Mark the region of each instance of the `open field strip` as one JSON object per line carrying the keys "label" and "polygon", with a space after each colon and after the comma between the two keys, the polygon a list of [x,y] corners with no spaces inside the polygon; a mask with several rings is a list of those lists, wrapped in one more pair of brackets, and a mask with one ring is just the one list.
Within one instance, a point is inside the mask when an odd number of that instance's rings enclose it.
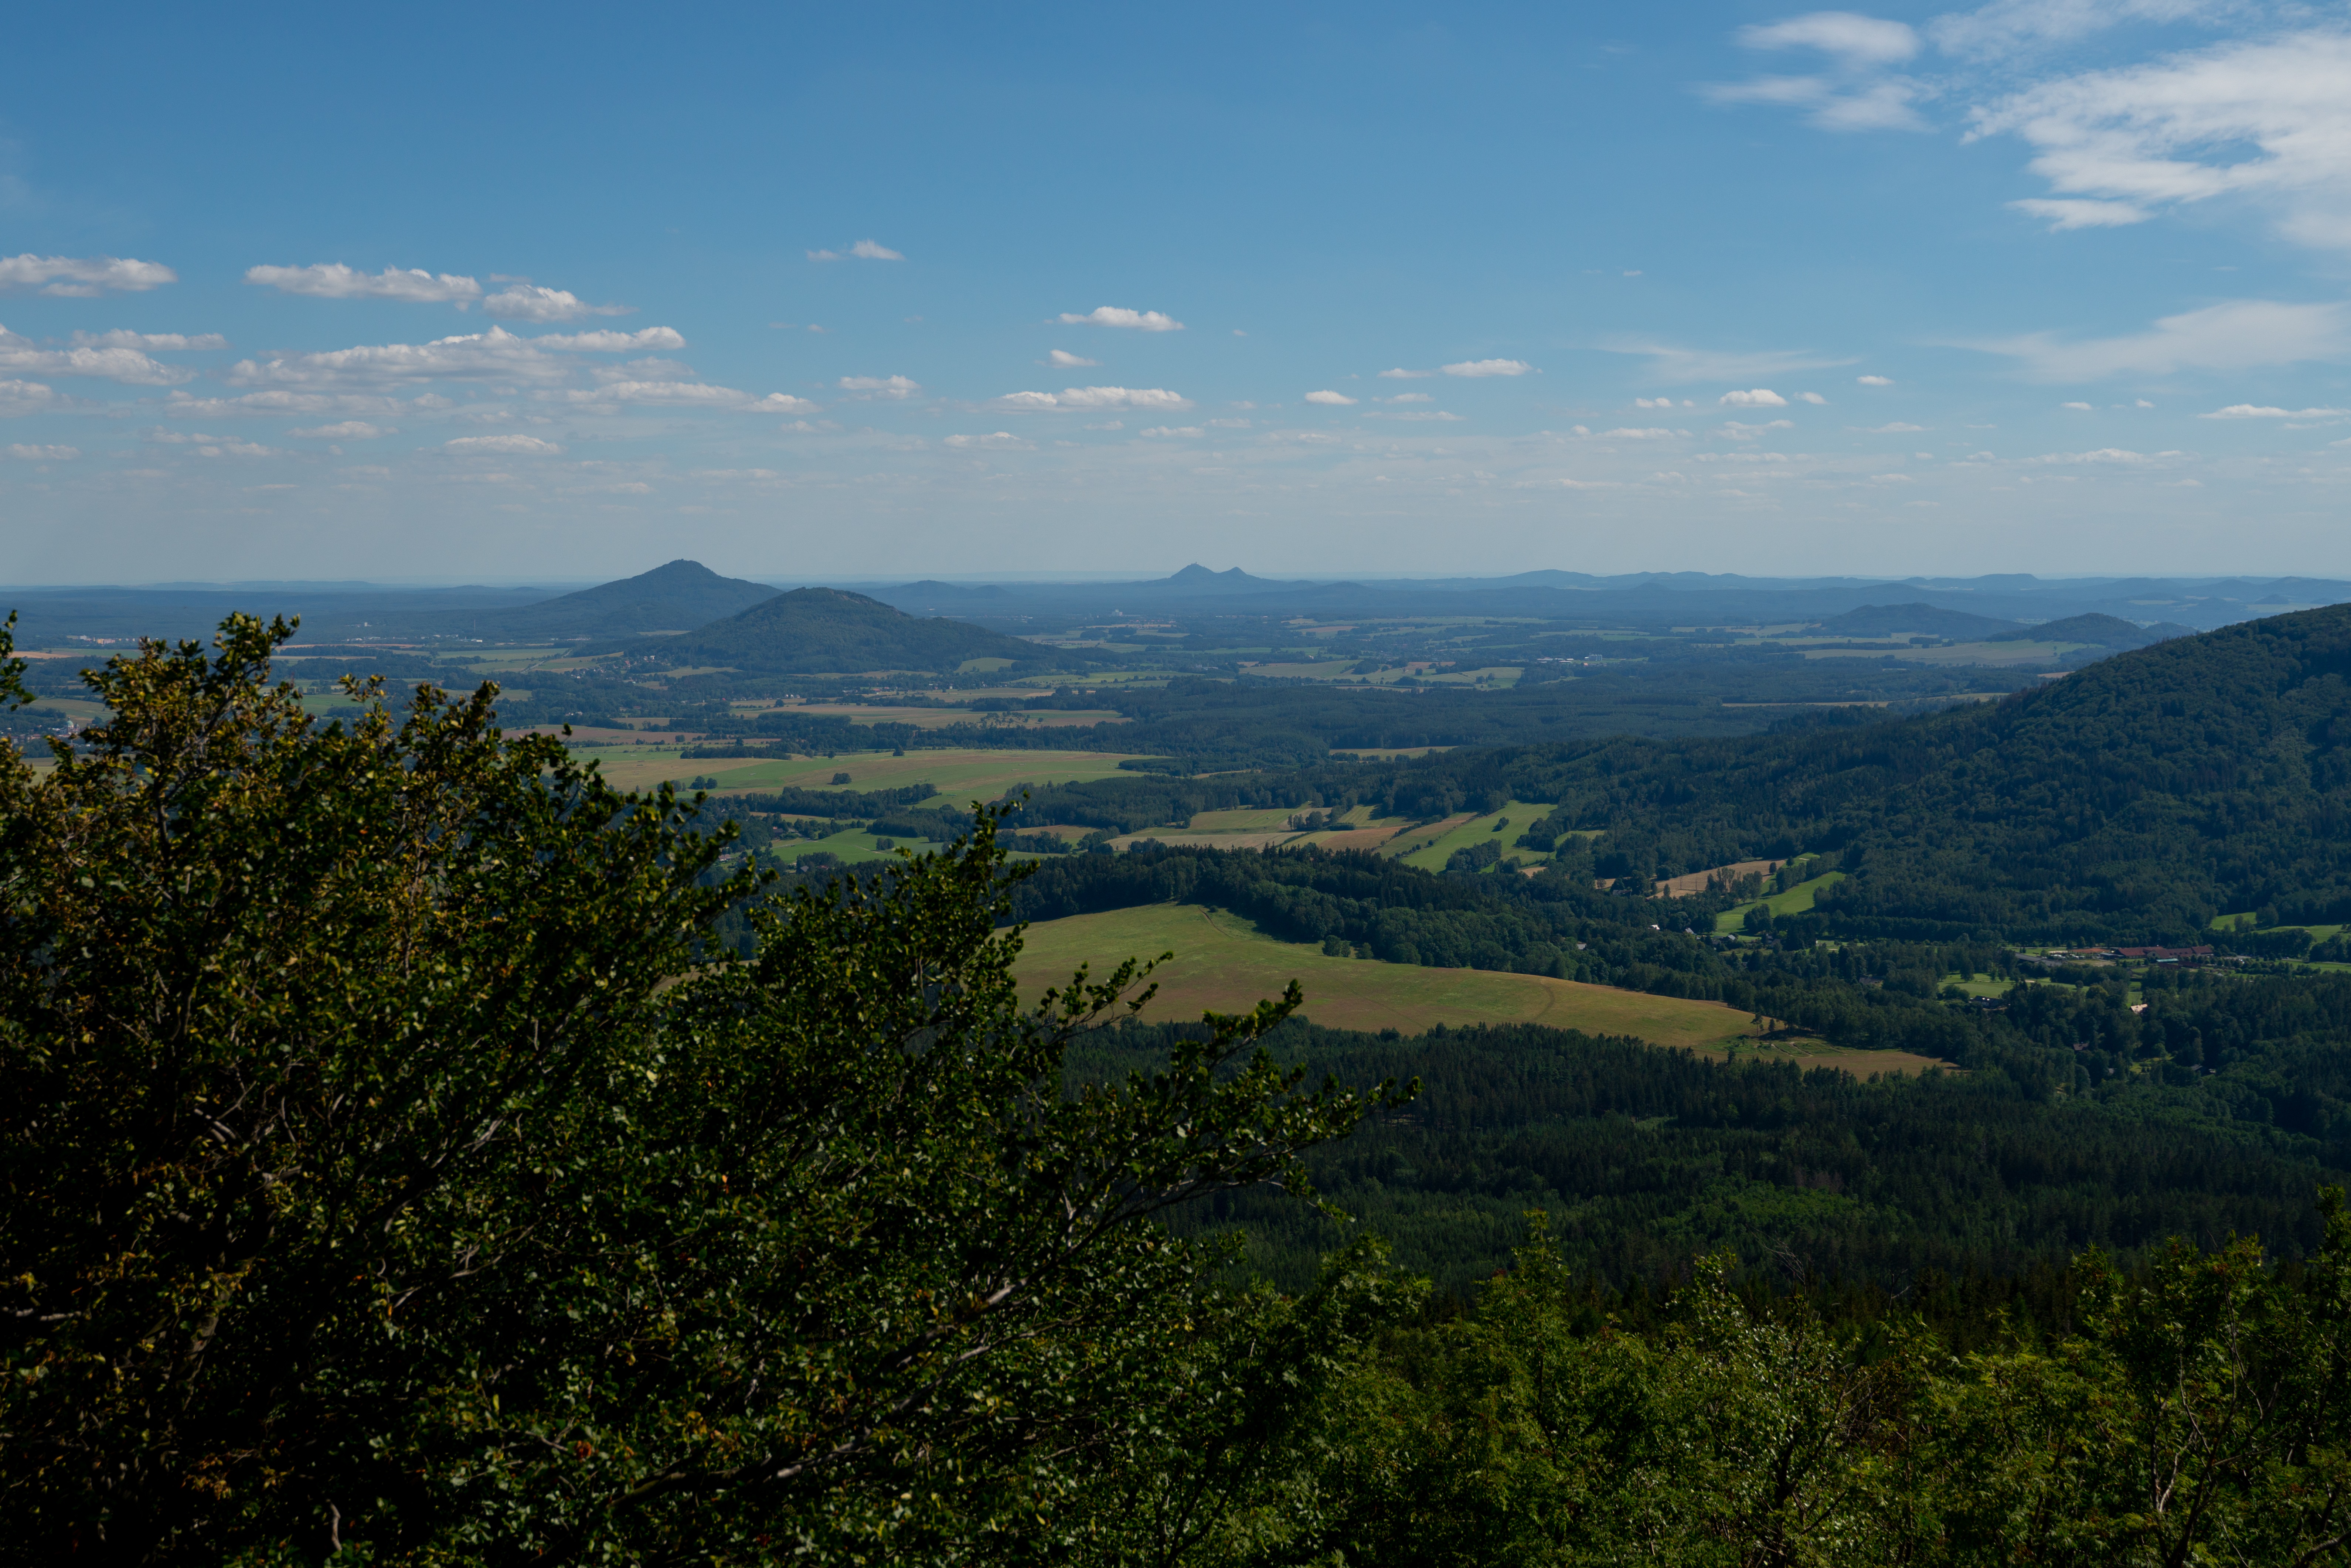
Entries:
{"label": "open field strip", "polygon": [[1759,900],[1738,905],[1719,915],[1717,920],[1717,930],[1736,932],[1750,912],[1764,907],[1774,918],[1812,910],[1820,893],[1845,878],[1847,873],[1833,871]]}
{"label": "open field strip", "polygon": [[1140,1016],[1154,1021],[1191,1021],[1205,1010],[1238,1013],[1279,994],[1295,977],[1305,993],[1304,1015],[1327,1027],[1417,1033],[1436,1025],[1533,1023],[1637,1039],[1722,1058],[1735,1046],[1742,1059],[1781,1055],[1811,1066],[1834,1066],[1858,1073],[1914,1072],[1937,1063],[1907,1052],[1845,1051],[1809,1041],[1767,1041],[1758,1037],[1749,1015],[1718,1003],[1665,998],[1537,976],[1470,969],[1440,969],[1324,955],[1317,946],[1280,941],[1241,916],[1192,905],[1161,904],[1040,923],[1028,928],[1015,970],[1024,995],[1032,999],[1049,986],[1065,985],[1081,963],[1099,980],[1125,957],[1176,954],[1155,975],[1161,990]]}
{"label": "open field strip", "polygon": [[1657,897],[1684,897],[1704,893],[1709,881],[1719,875],[1726,883],[1750,874],[1768,876],[1773,874],[1786,862],[1779,860],[1752,860],[1704,870],[1658,881],[1654,891]]}
{"label": "open field strip", "polygon": [[[1552,805],[1511,800],[1497,812],[1449,819],[1443,831],[1424,837],[1416,833],[1408,847],[1401,838],[1388,852],[1408,865],[1433,872],[1442,871],[1448,857],[1456,851],[1490,841],[1496,842],[1506,861],[1514,855],[1528,864],[1550,860],[1549,854],[1511,847],[1516,837],[1553,810]],[[1509,824],[1497,831],[1496,824],[1505,821]]]}
{"label": "open field strip", "polygon": [[[622,789],[649,789],[664,780],[708,776],[718,780],[714,794],[736,794],[789,788],[870,791],[930,782],[957,804],[971,799],[993,800],[1018,785],[1118,778],[1123,754],[1038,750],[923,749],[898,756],[883,752],[843,752],[832,757],[682,758],[677,747],[600,747],[582,758],[599,761],[605,779]],[[836,773],[851,775],[845,786],[831,783]]]}
{"label": "open field strip", "polygon": [[1826,648],[1798,648],[1805,659],[1894,658],[1900,662],[1938,665],[1977,665],[1997,667],[2052,664],[2088,644],[2070,643],[2006,642],[1957,644],[1933,648],[1841,649]]}
{"label": "open field strip", "polygon": [[1097,724],[1130,722],[1126,716],[1110,709],[1012,712],[983,711],[962,707],[893,706],[840,704],[813,703],[770,707],[759,711],[817,717],[844,716],[856,727],[894,723],[927,730],[944,729],[960,725],[1008,729],[1086,727]]}

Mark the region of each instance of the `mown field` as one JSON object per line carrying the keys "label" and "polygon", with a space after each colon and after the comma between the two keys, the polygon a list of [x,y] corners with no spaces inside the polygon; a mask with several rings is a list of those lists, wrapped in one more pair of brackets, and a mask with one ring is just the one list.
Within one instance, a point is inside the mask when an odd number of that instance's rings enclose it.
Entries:
{"label": "mown field", "polygon": [[1090,964],[1097,979],[1126,957],[1176,954],[1155,975],[1161,991],[1141,1015],[1151,1021],[1187,1021],[1207,1010],[1239,1012],[1280,993],[1293,977],[1305,991],[1304,1015],[1327,1027],[1417,1033],[1437,1024],[1528,1023],[1636,1037],[1651,1043],[1723,1057],[1735,1047],[1741,1058],[1778,1054],[1864,1073],[1917,1071],[1933,1063],[1911,1053],[1844,1051],[1811,1042],[1767,1042],[1759,1039],[1750,1016],[1717,1003],[1670,998],[1541,977],[1481,970],[1430,968],[1324,955],[1317,946],[1279,941],[1239,915],[1194,905],[1161,904],[1039,923],[1028,928],[1016,970],[1026,996],[1066,983],[1080,964]]}

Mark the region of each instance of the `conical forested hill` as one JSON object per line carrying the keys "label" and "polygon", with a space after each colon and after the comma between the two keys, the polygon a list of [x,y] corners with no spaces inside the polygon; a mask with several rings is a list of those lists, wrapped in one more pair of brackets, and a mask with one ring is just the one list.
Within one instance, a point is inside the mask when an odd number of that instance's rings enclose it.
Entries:
{"label": "conical forested hill", "polygon": [[677,664],[726,666],[754,673],[842,674],[874,671],[956,672],[966,661],[1000,657],[1020,669],[1057,667],[1064,660],[1053,651],[959,621],[913,617],[862,594],[824,588],[805,588],[776,596],[742,612],[659,644],[662,656]]}
{"label": "conical forested hill", "polygon": [[473,632],[511,641],[621,637],[696,627],[775,597],[778,591],[770,585],[724,577],[694,560],[680,559],[644,573],[522,607],[469,614],[465,622]]}
{"label": "conical forested hill", "polygon": [[1516,754],[1503,764],[1520,798],[1562,801],[1548,828],[1606,829],[1601,852],[1656,863],[1702,866],[1807,851],[1835,851],[1849,877],[1823,896],[1820,911],[1832,926],[1857,935],[1949,937],[1977,932],[2043,941],[2186,938],[2222,913],[2269,908],[2288,923],[2351,921],[2351,605],[2262,620],[2118,655],[1996,704],[1889,724],[1833,724],[1739,740],[1675,744],[1633,741]]}

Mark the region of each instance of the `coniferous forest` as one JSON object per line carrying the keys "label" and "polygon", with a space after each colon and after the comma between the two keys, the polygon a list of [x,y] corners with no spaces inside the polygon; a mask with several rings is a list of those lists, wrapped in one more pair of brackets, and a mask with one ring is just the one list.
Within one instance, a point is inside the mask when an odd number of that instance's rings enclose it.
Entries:
{"label": "coniferous forest", "polygon": [[[1143,774],[944,814],[927,789],[822,801],[954,845],[855,875],[778,870],[742,804],[615,791],[554,737],[501,733],[495,691],[384,699],[321,725],[269,670],[291,628],[234,618],[214,646],[150,644],[92,676],[107,715],[38,770],[0,746],[0,1156],[5,1201],[0,1561],[30,1563],[2340,1563],[2351,1497],[2351,977],[2283,952],[2137,972],[2035,957],[2035,945],[2185,941],[2235,910],[2293,926],[2344,917],[2351,614],[2320,611],[2158,644],[1994,703],[1895,719],[1809,719],[1743,737],[1566,740],[1224,779]],[[1909,1079],[1689,1054],[1535,1025],[1357,1034],[1311,1025],[1291,995],[1196,1026],[1138,1021],[1148,967],[1127,966],[1025,999],[1011,975],[1023,922],[1164,902],[1207,904],[1368,962],[1506,970],[1713,1002],[1850,1049],[1912,1051],[1949,1065]],[[1003,838],[1022,819],[1124,831],[1230,802],[1429,812],[1513,799],[1558,802],[1526,835],[1573,848],[1535,876],[1428,873],[1362,853],[1153,848],[1010,861]],[[1800,852],[1844,873],[1807,912],[1714,928],[1736,895],[1650,896],[1652,876]],[[1943,979],[1954,973],[2011,981],[1997,1006]]]}

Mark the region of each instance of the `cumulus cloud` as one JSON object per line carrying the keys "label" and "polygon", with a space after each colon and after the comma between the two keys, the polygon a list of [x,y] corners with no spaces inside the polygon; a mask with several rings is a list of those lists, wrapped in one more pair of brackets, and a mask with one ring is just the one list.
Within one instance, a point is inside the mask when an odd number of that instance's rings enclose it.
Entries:
{"label": "cumulus cloud", "polygon": [[904,256],[869,238],[860,240],[841,251],[829,249],[810,250],[807,252],[809,258],[815,261],[835,261],[850,259],[900,261],[904,259]]}
{"label": "cumulus cloud", "polygon": [[1054,368],[1060,369],[1097,367],[1100,361],[1058,349],[1050,350],[1046,363]]}
{"label": "cumulus cloud", "polygon": [[1444,375],[1466,378],[1514,377],[1531,373],[1534,368],[1527,362],[1507,359],[1487,359],[1442,365],[1439,369]]}
{"label": "cumulus cloud", "polygon": [[1718,401],[1720,405],[1735,407],[1784,407],[1788,400],[1770,389],[1757,388],[1744,391],[1735,390],[1722,394]]}
{"label": "cumulus cloud", "polygon": [[1880,434],[1920,433],[1926,428],[1913,423],[1896,422],[1876,427],[1847,427],[1859,430],[1865,434]]}
{"label": "cumulus cloud", "polygon": [[2173,449],[2150,455],[2124,449],[2102,448],[2084,452],[2051,454],[2022,460],[2026,463],[2054,465],[2142,465],[2160,460],[2184,456],[2184,453]]}
{"label": "cumulus cloud", "polygon": [[1421,403],[1434,402],[1431,394],[1414,392],[1406,392],[1374,400],[1394,404],[1407,403]]}
{"label": "cumulus cloud", "polygon": [[482,287],[474,277],[457,275],[434,275],[421,269],[385,268],[381,274],[370,275],[340,263],[295,267],[258,266],[248,268],[244,277],[246,284],[274,287],[283,293],[326,298],[374,298],[416,303],[450,303],[464,308],[483,296]]}
{"label": "cumulus cloud", "polygon": [[2314,407],[2291,411],[2281,407],[2239,403],[2198,415],[2199,419],[2217,420],[2262,419],[2329,419],[2351,417],[2351,410],[2323,407]]}
{"label": "cumulus cloud", "polygon": [[566,450],[560,444],[526,434],[498,434],[455,438],[444,443],[442,449],[452,454],[485,455],[559,455]]}
{"label": "cumulus cloud", "polygon": [[13,444],[6,447],[7,455],[16,459],[38,462],[73,460],[82,455],[78,449],[69,445]]}
{"label": "cumulus cloud", "polygon": [[2018,359],[2026,374],[2044,382],[2085,382],[2121,372],[2165,375],[2186,369],[2231,370],[2338,358],[2351,352],[2351,310],[2340,303],[2294,304],[2265,300],[2235,300],[2158,319],[2148,332],[2067,343],[2045,332],[1996,341],[1964,345]]}
{"label": "cumulus cloud", "polygon": [[1198,437],[1204,434],[1203,428],[1196,426],[1155,426],[1143,429],[1137,434],[1146,437]]}
{"label": "cumulus cloud", "polygon": [[1877,375],[1863,375],[1855,378],[1857,384],[1876,387],[1886,387],[1894,384],[1892,379]]}
{"label": "cumulus cloud", "polygon": [[1637,428],[1632,427],[1619,427],[1600,432],[1599,439],[1664,439],[1688,433],[1660,427]]}
{"label": "cumulus cloud", "polygon": [[1805,392],[1794,395],[1804,402],[1816,405],[1825,405],[1827,401],[1823,395],[1811,392]]}
{"label": "cumulus cloud", "polygon": [[2139,222],[2154,209],[2234,195],[2252,199],[2273,212],[2281,233],[2296,243],[2335,251],[2351,250],[2351,34],[2330,26],[2232,42],[2133,66],[2061,76],[2000,99],[1976,111],[1968,139],[2014,134],[2035,152],[2029,166],[2066,201],[2022,205],[2064,228]]}
{"label": "cumulus cloud", "polygon": [[1431,376],[1437,372],[1426,370],[1416,370],[1397,367],[1377,372],[1379,379],[1420,379]]}
{"label": "cumulus cloud", "polygon": [[540,334],[526,340],[537,349],[575,352],[613,352],[649,350],[681,350],[687,342],[674,329],[656,326],[632,332],[604,329],[571,334]]}
{"label": "cumulus cloud", "polygon": [[1793,421],[1779,419],[1759,423],[1749,423],[1737,421],[1727,421],[1720,428],[1720,433],[1734,440],[1750,441],[1757,439],[1764,433],[1775,430],[1793,428]]}
{"label": "cumulus cloud", "polygon": [[2051,233],[2086,228],[2126,226],[2148,221],[2155,214],[2130,203],[2078,199],[2048,199],[2034,198],[2011,201],[2007,205],[2028,215],[2046,220]]}
{"label": "cumulus cloud", "polygon": [[979,434],[952,434],[945,437],[944,445],[956,449],[1019,450],[1034,450],[1033,444],[1008,432],[999,431]]}
{"label": "cumulus cloud", "polygon": [[840,378],[836,384],[840,390],[856,398],[904,401],[922,392],[921,384],[901,374],[884,377],[846,376]]}
{"label": "cumulus cloud", "polygon": [[1194,407],[1193,402],[1165,389],[1133,389],[1100,386],[1063,389],[1061,392],[1020,392],[1005,394],[993,401],[996,406],[1012,412],[1092,412],[1115,409],[1130,409],[1140,412],[1181,412]]}
{"label": "cumulus cloud", "polygon": [[562,323],[593,316],[616,316],[633,313],[633,308],[619,305],[590,306],[568,291],[533,285],[514,284],[482,300],[484,313],[496,317],[541,323]]}
{"label": "cumulus cloud", "polygon": [[291,437],[335,441],[345,440],[371,440],[398,434],[397,427],[381,426],[368,422],[352,420],[308,429],[289,429],[285,433]]}
{"label": "cumulus cloud", "polygon": [[40,256],[28,253],[0,258],[0,291],[32,287],[54,297],[89,298],[110,292],[141,292],[179,280],[173,269],[153,262],[102,256],[86,257]]}
{"label": "cumulus cloud", "polygon": [[1157,311],[1138,311],[1130,308],[1102,306],[1086,313],[1062,313],[1058,319],[1061,324],[1082,324],[1120,328],[1152,332],[1161,332],[1185,329],[1185,324]]}
{"label": "cumulus cloud", "polygon": [[1735,37],[1746,47],[1762,49],[1802,47],[1825,52],[1851,67],[1898,65],[1913,57],[1921,47],[1918,35],[1906,24],[1848,12],[1832,11],[1813,13],[1773,23],[1743,26]]}
{"label": "cumulus cloud", "polygon": [[1463,416],[1447,411],[1412,410],[1408,411],[1366,411],[1365,418],[1402,422],[1455,423],[1463,422]]}
{"label": "cumulus cloud", "polygon": [[78,346],[61,350],[39,348],[34,341],[0,326],[0,372],[15,371],[27,374],[101,378],[134,385],[168,386],[192,380],[196,372],[165,365],[135,348]]}
{"label": "cumulus cloud", "polygon": [[615,412],[621,405],[715,409],[765,413],[798,414],[822,412],[821,404],[789,394],[772,393],[763,397],[743,391],[695,381],[619,377],[604,380],[596,388],[542,391],[534,395],[542,401],[561,402],[590,411]]}
{"label": "cumulus cloud", "polygon": [[1336,406],[1353,406],[1357,400],[1334,391],[1318,390],[1305,394],[1303,402],[1312,404]]}

